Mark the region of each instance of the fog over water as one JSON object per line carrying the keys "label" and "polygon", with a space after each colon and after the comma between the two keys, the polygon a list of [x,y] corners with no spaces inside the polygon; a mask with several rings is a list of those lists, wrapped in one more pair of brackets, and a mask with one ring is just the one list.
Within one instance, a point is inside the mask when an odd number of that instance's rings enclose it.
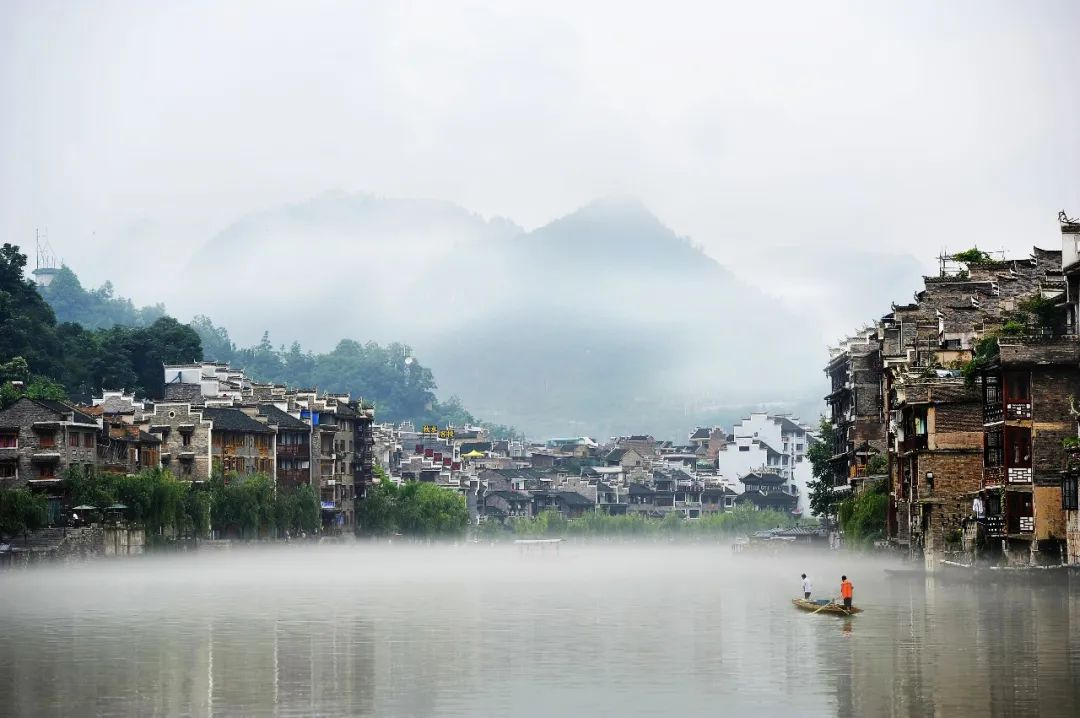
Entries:
{"label": "fog over water", "polygon": [[[4,715],[559,715],[592,714],[653,715],[1075,715],[1080,707],[1080,592],[1063,582],[1036,587],[945,584],[937,580],[888,580],[883,569],[891,564],[825,553],[801,553],[774,559],[732,555],[727,544],[564,545],[558,553],[526,555],[509,545],[284,547],[7,571],[0,582],[0,693]],[[790,604],[806,571],[819,598],[836,594],[841,573],[851,576],[862,615],[849,619],[798,612]]]}

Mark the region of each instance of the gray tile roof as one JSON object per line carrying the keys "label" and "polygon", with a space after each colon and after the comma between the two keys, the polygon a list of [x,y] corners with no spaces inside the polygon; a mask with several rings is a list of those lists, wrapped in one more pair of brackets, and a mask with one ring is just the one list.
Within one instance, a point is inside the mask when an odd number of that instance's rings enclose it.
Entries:
{"label": "gray tile roof", "polygon": [[272,404],[260,404],[258,410],[259,414],[264,417],[271,423],[282,429],[291,430],[300,430],[309,431],[311,427],[301,420],[291,415]]}
{"label": "gray tile roof", "polygon": [[248,433],[272,434],[276,432],[268,426],[254,419],[238,409],[228,408],[207,408],[203,410],[203,418],[213,421],[213,429],[219,431],[230,431]]}
{"label": "gray tile roof", "polygon": [[37,404],[62,415],[72,414],[72,421],[76,423],[97,426],[97,421],[96,419],[61,401],[42,399],[34,400]]}
{"label": "gray tile roof", "polygon": [[739,479],[742,483],[773,485],[781,485],[787,483],[784,478],[775,473],[771,472],[752,471]]}
{"label": "gray tile roof", "polygon": [[201,390],[200,385],[196,384],[171,383],[165,385],[164,397],[163,402],[176,402],[197,404],[201,404],[204,400]]}

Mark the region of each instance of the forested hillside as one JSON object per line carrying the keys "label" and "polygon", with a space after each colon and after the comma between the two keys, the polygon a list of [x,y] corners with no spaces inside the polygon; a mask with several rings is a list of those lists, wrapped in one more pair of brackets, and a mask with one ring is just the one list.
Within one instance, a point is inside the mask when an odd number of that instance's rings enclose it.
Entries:
{"label": "forested hillside", "polygon": [[267,332],[256,346],[237,349],[225,328],[216,326],[209,317],[200,314],[190,323],[201,338],[205,357],[211,360],[228,362],[260,380],[298,387],[312,387],[331,392],[347,392],[376,404],[379,420],[394,421],[412,420],[416,422],[446,425],[478,424],[486,426],[496,438],[511,438],[519,435],[515,428],[482,422],[465,409],[458,397],[454,396],[444,402],[438,401],[435,392],[437,385],[431,370],[420,363],[407,345],[392,343],[384,346],[373,342],[362,343],[349,339],[342,340],[328,353],[307,352],[295,341],[287,348],[283,345],[275,348]]}
{"label": "forested hillside", "polygon": [[[257,380],[352,394],[376,405],[380,420],[446,424],[482,423],[465,409],[456,397],[440,403],[435,395],[436,383],[432,372],[411,355],[410,347],[395,342],[384,346],[344,339],[329,353],[319,354],[304,350],[297,342],[275,348],[266,334],[256,346],[237,349],[225,328],[215,326],[209,317],[199,315],[188,326],[167,315],[164,305],[137,308],[129,299],[116,297],[110,282],[95,290],[86,290],[72,269],[63,266],[50,287],[40,290],[25,278],[26,257],[16,247],[4,244],[0,332],[0,379],[18,379],[31,384],[31,393],[60,397],[66,393],[85,399],[105,388],[123,388],[152,399],[162,395],[162,364],[202,360],[228,361]],[[492,432],[501,438],[517,434],[513,428],[491,425]]]}
{"label": "forested hillside", "polygon": [[4,244],[0,253],[0,380],[18,379],[42,394],[67,394],[82,398],[101,391],[102,387],[122,387],[148,397],[160,397],[162,390],[162,363],[194,362],[203,356],[199,335],[190,327],[166,316],[159,317],[146,327],[116,326],[91,329],[72,322],[58,323],[53,309],[38,292],[34,284],[25,278],[26,256],[14,245]]}

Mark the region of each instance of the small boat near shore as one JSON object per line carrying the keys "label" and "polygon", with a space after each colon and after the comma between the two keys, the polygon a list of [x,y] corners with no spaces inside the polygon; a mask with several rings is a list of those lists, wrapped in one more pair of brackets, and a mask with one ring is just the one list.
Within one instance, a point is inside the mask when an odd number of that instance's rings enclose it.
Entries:
{"label": "small boat near shore", "polygon": [[791,603],[797,608],[801,610],[815,613],[846,616],[850,616],[860,613],[864,610],[854,606],[850,610],[845,609],[843,605],[829,602],[820,603],[803,599],[794,598]]}

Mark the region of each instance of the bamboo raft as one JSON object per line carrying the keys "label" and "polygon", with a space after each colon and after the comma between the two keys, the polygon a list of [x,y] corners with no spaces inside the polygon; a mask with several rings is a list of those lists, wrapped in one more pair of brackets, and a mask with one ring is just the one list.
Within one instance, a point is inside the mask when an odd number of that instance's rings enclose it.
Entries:
{"label": "bamboo raft", "polygon": [[795,597],[791,602],[795,607],[801,610],[816,613],[846,616],[850,616],[860,613],[864,610],[854,606],[849,610],[844,608],[842,604],[830,603],[820,604]]}

